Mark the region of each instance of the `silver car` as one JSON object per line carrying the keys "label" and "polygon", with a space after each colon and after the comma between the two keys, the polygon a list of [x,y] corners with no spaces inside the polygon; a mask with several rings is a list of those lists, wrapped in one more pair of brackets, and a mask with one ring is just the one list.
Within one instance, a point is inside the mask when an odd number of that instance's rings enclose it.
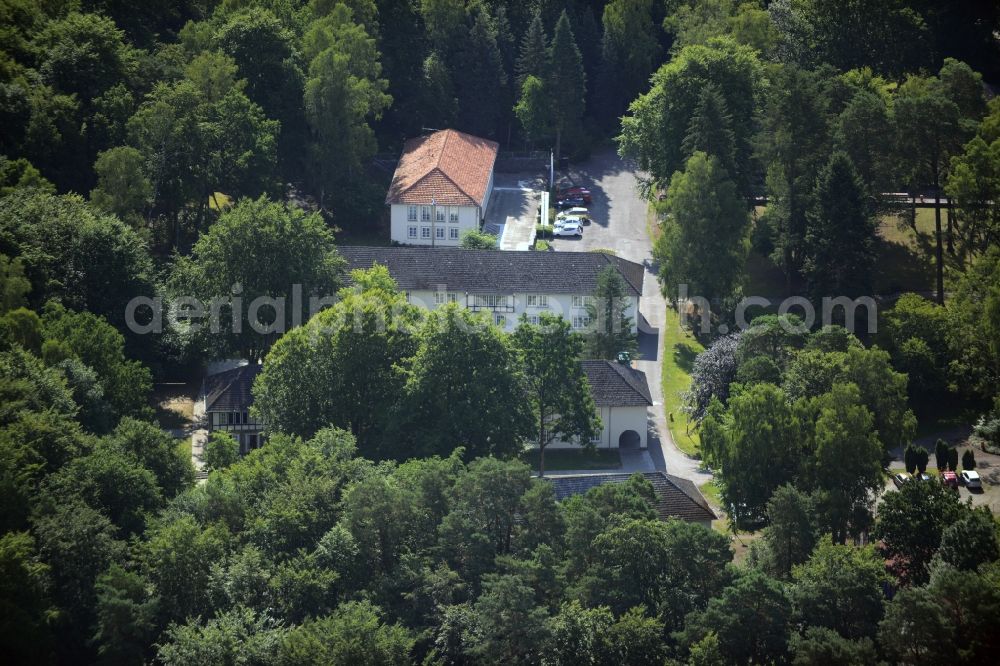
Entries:
{"label": "silver car", "polygon": [[968,488],[980,488],[982,487],[980,475],[975,470],[964,470],[961,474],[960,478],[961,478],[963,484]]}
{"label": "silver car", "polygon": [[583,226],[577,221],[566,221],[561,225],[557,225],[554,229],[553,234],[556,236],[577,236],[582,237],[583,233]]}

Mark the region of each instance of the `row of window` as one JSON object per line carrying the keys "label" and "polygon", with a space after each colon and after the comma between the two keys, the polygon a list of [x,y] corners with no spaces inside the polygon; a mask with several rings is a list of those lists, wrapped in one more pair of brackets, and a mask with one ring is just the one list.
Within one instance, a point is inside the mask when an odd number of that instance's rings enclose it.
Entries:
{"label": "row of window", "polygon": [[[459,211],[458,207],[452,206],[437,206],[435,213],[437,222],[443,222],[458,223],[459,219]],[[408,221],[418,221],[418,208],[419,210],[419,220],[425,222],[430,222],[432,218],[431,206],[423,206],[409,205],[407,212],[407,217]]]}
{"label": "row of window", "polygon": [[[475,295],[473,303],[475,307],[486,309],[499,309],[510,308],[513,297],[497,295]],[[456,292],[435,292],[435,305],[442,305],[446,303],[457,303],[460,295]],[[577,315],[572,318],[571,325],[573,329],[584,329],[589,327],[591,323],[591,317],[584,315]],[[495,311],[494,316],[494,322],[497,326],[506,327],[508,319],[507,315]],[[541,321],[539,314],[527,314],[526,318],[530,324],[539,325]],[[547,303],[547,296],[540,295],[540,302]],[[410,302],[410,292],[405,292],[405,299]]]}
{"label": "row of window", "polygon": [[[514,297],[509,295],[500,295],[478,294],[473,296],[472,306],[485,309],[504,308],[512,308]],[[549,305],[549,297],[545,294],[526,294],[525,299],[526,308],[548,309]],[[459,292],[435,292],[434,297],[435,305],[458,302]],[[585,307],[592,303],[592,296],[574,295],[572,301],[572,307]],[[539,316],[535,315],[532,319],[537,320]]]}
{"label": "row of window", "polygon": [[216,413],[215,422],[216,425],[245,425],[255,423],[250,417],[248,412],[244,411],[242,412],[234,412]]}
{"label": "row of window", "polygon": [[487,309],[513,308],[513,296],[507,295],[485,294],[475,294],[473,297],[473,307]]}
{"label": "row of window", "polygon": [[[432,234],[430,227],[421,227],[419,230],[419,237],[423,239],[430,239]],[[418,238],[418,228],[415,224],[408,227],[408,239],[414,239]],[[459,228],[448,228],[448,238],[452,240],[459,240]],[[437,227],[434,234],[436,239],[442,240],[445,239],[445,227]]]}

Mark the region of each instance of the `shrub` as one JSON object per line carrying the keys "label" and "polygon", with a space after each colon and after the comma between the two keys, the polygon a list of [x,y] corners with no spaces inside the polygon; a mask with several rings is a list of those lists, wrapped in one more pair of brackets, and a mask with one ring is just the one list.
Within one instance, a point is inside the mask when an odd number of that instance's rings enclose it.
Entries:
{"label": "shrub", "polygon": [[497,236],[478,230],[470,230],[462,236],[461,243],[461,247],[467,249],[497,249],[498,245],[498,240]]}
{"label": "shrub", "polygon": [[953,448],[949,448],[948,455],[948,469],[951,471],[957,471],[958,465],[958,453],[957,449]]}
{"label": "shrub", "polygon": [[936,467],[940,470],[946,470],[948,463],[948,446],[946,442],[940,438],[936,441],[935,448],[935,453]]}
{"label": "shrub", "polygon": [[917,448],[911,444],[906,446],[904,453],[904,466],[907,473],[914,474],[917,467]]}
{"label": "shrub", "polygon": [[214,471],[224,469],[237,461],[239,457],[239,446],[233,437],[224,432],[217,431],[212,433],[210,437],[204,446],[203,455],[203,460],[208,471]]}
{"label": "shrub", "polygon": [[972,449],[967,449],[964,453],[962,457],[962,466],[963,470],[972,470],[976,469],[976,462],[974,453]]}

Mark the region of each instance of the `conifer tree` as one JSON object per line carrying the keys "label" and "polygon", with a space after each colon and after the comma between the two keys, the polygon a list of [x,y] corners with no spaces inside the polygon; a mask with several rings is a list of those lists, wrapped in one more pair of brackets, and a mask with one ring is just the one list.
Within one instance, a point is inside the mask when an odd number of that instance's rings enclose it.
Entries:
{"label": "conifer tree", "polygon": [[519,54],[516,63],[517,89],[522,89],[525,79],[529,76],[534,76],[540,78],[544,77],[548,66],[548,53],[547,40],[540,14],[536,11],[521,42]]}
{"label": "conifer tree", "polygon": [[576,44],[568,16],[564,9],[558,20],[549,53],[550,66],[547,78],[547,86],[553,100],[558,100],[553,105],[553,127],[555,134],[555,155],[557,162],[561,155],[561,142],[563,135],[579,129],[585,105],[586,78],[581,53]]}

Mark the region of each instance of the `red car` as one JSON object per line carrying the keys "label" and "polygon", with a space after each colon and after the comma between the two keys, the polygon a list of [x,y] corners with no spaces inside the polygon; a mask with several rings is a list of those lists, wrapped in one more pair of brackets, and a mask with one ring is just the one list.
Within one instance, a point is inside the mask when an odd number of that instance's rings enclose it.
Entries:
{"label": "red car", "polygon": [[957,474],[953,471],[943,471],[940,475],[941,483],[947,487],[957,490],[959,485]]}
{"label": "red car", "polygon": [[591,203],[592,199],[590,190],[586,188],[575,186],[557,190],[557,199],[566,199],[579,197],[587,204]]}

